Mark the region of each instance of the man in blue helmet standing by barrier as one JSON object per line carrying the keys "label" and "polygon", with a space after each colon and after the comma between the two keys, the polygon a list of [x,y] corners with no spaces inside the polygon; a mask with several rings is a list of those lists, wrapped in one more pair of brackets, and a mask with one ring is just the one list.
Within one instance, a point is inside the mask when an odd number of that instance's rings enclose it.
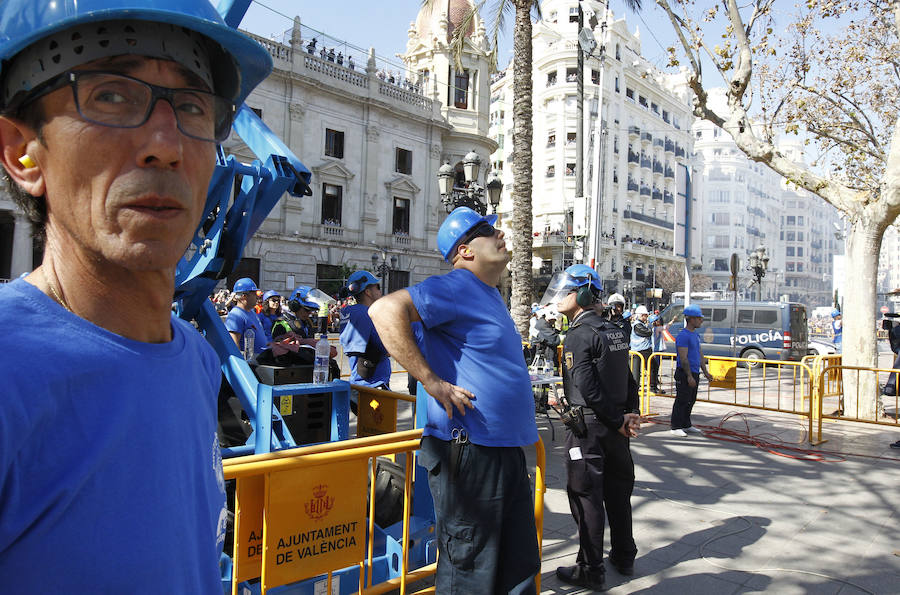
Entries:
{"label": "man in blue helmet standing by barrier", "polygon": [[345,287],[347,293],[355,298],[357,303],[341,310],[340,339],[344,352],[349,358],[351,369],[350,383],[379,388],[389,389],[391,370],[391,362],[369,315],[369,307],[382,297],[380,282],[373,274],[367,271],[357,271],[350,276]]}
{"label": "man in blue helmet standing by barrier", "polygon": [[630,338],[619,325],[600,316],[595,309],[602,287],[595,269],[583,264],[576,264],[553,276],[540,303],[555,303],[559,311],[572,320],[563,347],[563,381],[569,409],[565,410],[567,490],[571,511],[578,528],[579,548],[575,565],[557,568],[556,575],[563,582],[599,591],[606,589],[603,559],[605,521],[610,525],[610,564],[622,575],[632,575],[637,550],[632,533],[632,512],[630,500],[634,483],[634,466],[629,447],[629,439],[636,436],[640,425],[637,384],[629,368],[628,355]]}
{"label": "man in blue helmet standing by barrier", "polygon": [[676,338],[676,368],[674,376],[675,380],[676,394],[671,415],[671,433],[676,436],[685,437],[689,433],[702,433],[699,429],[692,426],[691,417],[691,412],[696,399],[701,371],[709,381],[711,377],[704,361],[700,344],[700,339],[695,330],[702,326],[703,316],[700,306],[692,304],[685,307],[683,311],[684,321],[684,327]]}
{"label": "man in blue helmet standing by barrier", "polygon": [[[439,555],[435,591],[442,594],[500,593],[530,594],[536,591],[534,578],[540,567],[531,491],[523,448],[538,441],[531,385],[518,332],[496,287],[510,258],[501,232],[494,227],[496,215],[485,217],[466,207],[458,207],[445,220],[438,231],[437,244],[443,258],[452,264],[453,270],[382,298],[369,311],[389,353],[419,381],[427,394],[427,417],[418,462],[428,470],[429,484],[434,501]],[[417,345],[410,324],[418,320],[423,323],[422,340],[427,359]]]}
{"label": "man in blue helmet standing by barrier", "polygon": [[[0,4],[0,156],[12,196],[45,240],[42,264],[33,272],[0,288],[0,323],[17,354],[0,359],[0,568],[4,590],[14,593],[128,592],[180,593],[222,593],[219,562],[228,522],[216,428],[216,398],[222,373],[215,352],[189,324],[171,315],[176,266],[201,220],[216,159],[216,145],[228,136],[236,108],[271,69],[271,58],[261,46],[227,25],[207,0],[80,0],[76,2],[6,1]],[[54,329],[54,333],[34,334],[34,328]]]}
{"label": "man in blue helmet standing by barrier", "polygon": [[840,310],[834,308],[831,313],[832,321],[833,343],[837,352],[838,353],[842,353],[842,316]]}

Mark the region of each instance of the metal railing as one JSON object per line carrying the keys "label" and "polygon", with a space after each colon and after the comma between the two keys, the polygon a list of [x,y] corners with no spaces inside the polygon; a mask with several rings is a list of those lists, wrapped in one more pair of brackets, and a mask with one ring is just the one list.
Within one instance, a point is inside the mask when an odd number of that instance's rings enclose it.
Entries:
{"label": "metal railing", "polygon": [[[350,567],[329,568],[325,573],[325,593],[332,592],[333,573],[355,567],[358,571],[358,593],[373,595],[399,588],[399,594],[405,595],[408,584],[435,574],[436,563],[414,570],[409,568],[410,520],[412,509],[414,465],[414,452],[419,448],[422,430],[417,429],[364,438],[323,444],[224,461],[225,480],[236,480],[237,507],[235,517],[232,577],[232,593],[239,593],[239,583],[259,577],[261,594],[272,588],[324,576],[321,568],[305,572],[300,568],[287,579],[284,571],[275,568],[286,563],[283,557],[279,562],[277,547],[265,547],[273,542],[274,535],[299,535],[306,526],[275,523],[280,519],[291,518],[271,500],[275,482],[305,481],[306,474],[319,470],[334,475],[341,475],[335,469],[340,467],[366,469],[365,473],[375,478],[377,457],[405,453],[405,481],[403,499],[401,551],[398,576],[373,585],[376,532],[375,527],[375,481],[369,482],[367,511],[364,519],[353,520],[354,525],[364,520],[368,531],[359,533],[365,540],[363,558]],[[543,515],[543,498],[546,491],[545,474],[546,458],[543,443],[539,440],[534,446],[536,450],[534,510],[539,549],[542,543]],[[261,544],[247,550],[248,539]],[[335,502],[333,496],[325,505],[330,511]],[[367,479],[355,478],[364,485]],[[320,494],[316,499],[329,498]],[[431,588],[419,592],[434,592]],[[540,575],[536,577],[539,588]]]}

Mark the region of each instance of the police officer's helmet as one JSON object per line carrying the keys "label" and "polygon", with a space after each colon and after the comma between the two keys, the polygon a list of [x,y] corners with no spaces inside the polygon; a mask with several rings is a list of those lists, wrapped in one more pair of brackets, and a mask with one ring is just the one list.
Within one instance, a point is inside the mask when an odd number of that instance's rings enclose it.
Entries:
{"label": "police officer's helmet", "polygon": [[596,302],[602,290],[602,285],[596,271],[587,265],[577,264],[569,267],[564,271],[554,274],[540,303],[543,305],[557,303],[573,291],[577,291],[576,302],[581,308],[586,308]]}
{"label": "police officer's helmet", "polygon": [[309,310],[318,310],[318,304],[308,299],[311,288],[307,286],[298,286],[292,293],[289,299],[288,304],[289,309],[293,312],[298,312],[301,308],[305,308]]}

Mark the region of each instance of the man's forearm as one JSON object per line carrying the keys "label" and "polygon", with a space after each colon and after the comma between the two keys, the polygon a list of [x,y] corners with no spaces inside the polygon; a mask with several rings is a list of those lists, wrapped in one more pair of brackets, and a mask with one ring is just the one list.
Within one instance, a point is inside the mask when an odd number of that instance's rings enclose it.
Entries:
{"label": "man's forearm", "polygon": [[411,325],[413,318],[409,310],[411,306],[403,300],[392,295],[383,297],[375,302],[369,309],[369,314],[384,346],[388,353],[416,379],[426,384],[439,379],[427,363],[415,340]]}

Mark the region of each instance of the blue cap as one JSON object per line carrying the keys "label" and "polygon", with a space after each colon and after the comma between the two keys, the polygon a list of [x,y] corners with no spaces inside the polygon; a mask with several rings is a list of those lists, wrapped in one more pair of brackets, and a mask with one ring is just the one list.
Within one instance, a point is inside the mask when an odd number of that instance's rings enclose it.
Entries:
{"label": "blue cap", "polygon": [[833,309],[831,313],[831,317],[834,318],[841,315],[841,314],[840,310],[836,309]]}
{"label": "blue cap", "polygon": [[311,288],[307,286],[298,286],[292,293],[289,299],[297,302],[302,306],[309,309],[318,309],[318,304],[307,299],[308,295],[311,290]]}
{"label": "blue cap", "polygon": [[268,291],[264,293],[262,297],[262,301],[264,302],[273,297],[280,297],[280,295],[277,291],[273,290],[268,290]]}
{"label": "blue cap", "polygon": [[467,233],[482,222],[486,222],[493,226],[497,220],[497,214],[482,216],[472,209],[467,207],[458,207],[451,212],[439,228],[437,239],[438,248],[443,258],[449,262],[454,250]]}
{"label": "blue cap", "polygon": [[368,287],[374,285],[379,285],[380,281],[370,272],[363,270],[354,272],[348,279],[346,287],[351,295],[355,296],[363,292]]}
{"label": "blue cap", "polygon": [[685,306],[683,313],[685,317],[701,317],[703,316],[701,308],[696,305],[692,304],[686,307]]}
{"label": "blue cap", "polygon": [[0,59],[4,67],[4,76],[12,58],[27,47],[77,26],[104,21],[123,20],[145,21],[169,24],[196,32],[215,42],[218,46],[210,49],[210,63],[216,92],[239,106],[256,85],[266,78],[272,68],[272,58],[260,44],[227,24],[213,5],[207,0],[87,0],[50,2],[27,0],[8,0],[0,4],[0,21],[2,28],[0,39]]}
{"label": "blue cap", "polygon": [[234,285],[233,290],[234,293],[256,292],[258,288],[253,280],[245,277],[237,280]]}

